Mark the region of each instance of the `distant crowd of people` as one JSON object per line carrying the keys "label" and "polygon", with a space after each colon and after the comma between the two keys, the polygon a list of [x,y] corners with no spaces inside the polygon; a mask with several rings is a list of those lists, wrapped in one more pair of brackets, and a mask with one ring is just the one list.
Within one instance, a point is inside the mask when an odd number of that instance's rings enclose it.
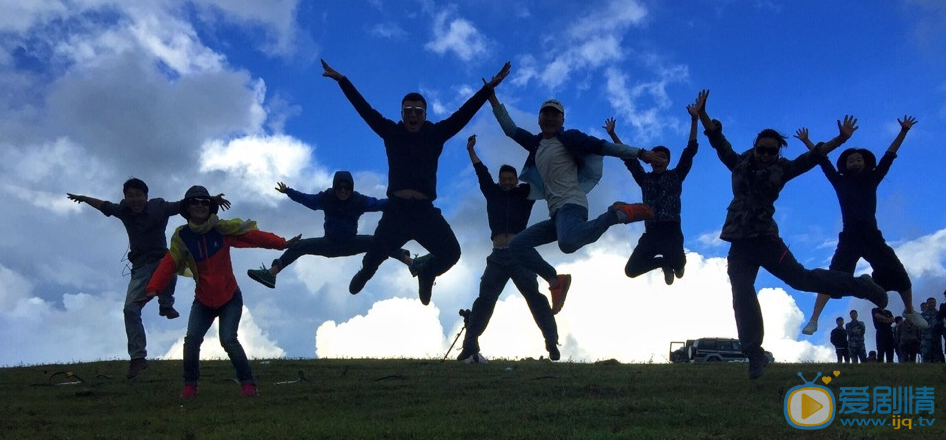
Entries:
{"label": "distant crowd of people", "polygon": [[835,349],[838,363],[861,363],[880,362],[893,363],[895,356],[898,363],[946,363],[944,351],[946,335],[946,300],[937,308],[936,298],[931,297],[920,303],[920,315],[927,322],[927,327],[922,329],[910,320],[906,320],[899,316],[895,317],[890,311],[882,308],[873,308],[871,312],[875,335],[875,350],[866,351],[865,334],[866,327],[864,322],[858,320],[858,311],[850,310],[850,321],[845,324],[842,316],[836,319],[837,326],[831,331],[830,340]]}

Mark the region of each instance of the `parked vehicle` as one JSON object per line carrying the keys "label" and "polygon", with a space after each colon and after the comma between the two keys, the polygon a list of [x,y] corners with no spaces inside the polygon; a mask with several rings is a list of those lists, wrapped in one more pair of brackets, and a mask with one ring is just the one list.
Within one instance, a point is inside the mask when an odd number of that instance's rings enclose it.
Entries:
{"label": "parked vehicle", "polygon": [[[672,363],[695,362],[747,362],[749,358],[741,351],[741,345],[738,339],[726,338],[701,338],[693,340],[671,342],[669,358]],[[765,355],[774,363],[774,356],[766,350]]]}

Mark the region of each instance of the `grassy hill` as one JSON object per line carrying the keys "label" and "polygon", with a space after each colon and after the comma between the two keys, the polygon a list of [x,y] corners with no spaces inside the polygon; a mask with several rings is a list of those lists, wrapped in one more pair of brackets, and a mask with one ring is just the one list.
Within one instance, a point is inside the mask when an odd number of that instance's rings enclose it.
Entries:
{"label": "grassy hill", "polygon": [[[889,438],[942,439],[946,434],[946,365],[852,364],[772,364],[760,380],[748,381],[746,364],[620,364],[614,361],[591,364],[496,360],[482,366],[435,360],[281,360],[252,360],[261,395],[254,398],[241,398],[229,361],[203,361],[198,397],[186,400],[178,397],[183,382],[181,361],[153,361],[143,375],[130,382],[123,378],[128,363],[119,361],[6,368],[0,370],[0,438],[19,439],[444,439],[478,438],[489,439],[753,439],[764,438],[885,439]],[[796,373],[800,372],[809,380],[840,370],[828,386],[837,396],[841,386],[935,386],[934,426],[904,428],[843,426],[837,420],[824,430],[804,431],[789,427],[782,414],[785,391],[803,383]]]}

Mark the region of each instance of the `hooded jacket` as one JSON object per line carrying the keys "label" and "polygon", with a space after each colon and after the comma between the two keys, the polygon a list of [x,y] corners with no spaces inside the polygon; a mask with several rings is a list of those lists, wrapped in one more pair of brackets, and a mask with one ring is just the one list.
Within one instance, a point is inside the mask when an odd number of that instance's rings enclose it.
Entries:
{"label": "hooded jacket", "polygon": [[[314,210],[321,210],[325,212],[324,225],[324,231],[325,237],[333,241],[342,241],[349,240],[357,234],[358,219],[365,213],[382,211],[388,199],[378,199],[364,195],[354,191],[354,182],[351,173],[347,171],[337,171],[333,179],[333,187],[315,194],[308,194],[289,188],[286,193],[292,200]],[[351,195],[345,200],[339,200],[334,189],[345,183],[352,188]]]}

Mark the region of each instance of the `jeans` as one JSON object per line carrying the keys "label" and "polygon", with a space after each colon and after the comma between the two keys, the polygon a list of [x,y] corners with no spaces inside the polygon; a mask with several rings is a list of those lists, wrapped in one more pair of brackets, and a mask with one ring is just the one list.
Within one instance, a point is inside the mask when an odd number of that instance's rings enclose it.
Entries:
{"label": "jeans", "polygon": [[463,344],[465,348],[474,348],[479,352],[478,338],[485,331],[495,307],[496,302],[510,278],[524,297],[536,323],[543,335],[547,347],[557,345],[558,341],[557,326],[551,311],[549,302],[545,295],[539,292],[535,274],[519,265],[508,249],[494,249],[487,259],[487,266],[481,278],[479,294],[472,307],[467,326],[467,333]]}
{"label": "jeans", "polygon": [[595,242],[610,227],[618,223],[617,214],[609,209],[594,220],[588,221],[588,210],[584,207],[572,204],[565,204],[551,218],[534,224],[515,236],[509,245],[509,250],[524,268],[537,274],[551,283],[557,278],[557,271],[539,255],[535,248],[557,240],[561,251],[567,254],[575,252],[585,245]]}
{"label": "jeans", "polygon": [[[309,255],[322,256],[330,258],[356,255],[366,253],[370,248],[373,236],[367,235],[355,235],[349,239],[341,240],[336,240],[324,237],[302,239],[284,252],[280,258],[276,260],[279,266],[280,270],[284,269],[300,257],[304,255]],[[406,250],[400,249],[389,256],[399,259]]]}
{"label": "jeans", "polygon": [[629,277],[633,278],[656,269],[666,267],[670,269],[679,271],[685,266],[686,260],[684,252],[682,230],[679,222],[660,222],[647,226],[645,231],[631,255],[625,267],[625,274]]}
{"label": "jeans", "polygon": [[[129,282],[123,309],[124,321],[127,339],[127,349],[131,359],[147,358],[146,346],[146,336],[141,316],[141,311],[145,304],[136,302],[145,297],[147,284],[160,263],[159,259],[153,262],[133,267],[131,271],[131,278]],[[177,277],[171,278],[167,286],[158,296],[159,308],[174,307],[174,293]]]}
{"label": "jeans", "polygon": [[454,233],[438,208],[434,207],[430,200],[417,200],[392,197],[388,200],[370,246],[363,259],[363,270],[372,275],[386,258],[396,254],[404,244],[413,239],[428,251],[431,257],[420,270],[419,276],[438,276],[444,273],[457,263],[461,254],[461,249]]}
{"label": "jeans", "polygon": [[207,332],[211,326],[215,318],[219,318],[219,339],[237,373],[237,378],[241,384],[255,383],[246,353],[237,338],[237,331],[242,314],[243,302],[242,294],[239,287],[230,300],[219,308],[215,309],[206,306],[195,299],[192,305],[189,317],[186,335],[184,341],[184,373],[183,377],[186,384],[197,384],[200,375],[199,366],[200,347]]}
{"label": "jeans", "polygon": [[888,329],[886,331],[875,328],[875,340],[878,362],[882,362],[893,363],[894,361],[893,357],[894,351],[894,340],[892,330]]}
{"label": "jeans", "polygon": [[853,364],[863,363],[867,363],[867,355],[865,346],[861,345],[849,345],[849,349],[851,360]]}
{"label": "jeans", "polygon": [[[828,294],[835,298],[846,296],[863,297],[864,291],[872,288],[868,283],[844,272],[820,269],[809,270],[803,267],[795,258],[779,237],[765,236],[732,241],[728,257],[728,270],[733,296],[733,306],[738,333],[743,351],[749,356],[763,352],[761,345],[764,337],[763,320],[754,284],[760,267],[765,269],[794,289],[804,291]],[[853,359],[854,352],[853,347],[849,347]]]}

